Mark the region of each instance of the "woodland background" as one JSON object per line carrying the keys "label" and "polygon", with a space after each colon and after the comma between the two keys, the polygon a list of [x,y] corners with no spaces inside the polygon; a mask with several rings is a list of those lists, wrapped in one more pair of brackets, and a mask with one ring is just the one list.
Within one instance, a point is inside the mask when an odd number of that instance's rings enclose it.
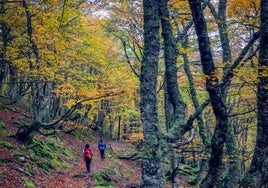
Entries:
{"label": "woodland background", "polygon": [[187,165],[192,170],[197,170],[190,184],[202,187],[224,187],[247,186],[256,187],[267,186],[268,168],[267,160],[268,146],[267,75],[267,24],[268,0],[220,0],[216,1],[140,0],[119,1],[77,0],[40,0],[36,1],[24,0],[0,0],[0,67],[0,79],[1,109],[9,110],[11,105],[24,104],[25,108],[19,110],[22,115],[16,123],[16,130],[13,137],[19,143],[27,147],[38,139],[58,134],[62,132],[70,134],[82,129],[91,130],[110,140],[127,141],[135,145],[142,155],[141,170],[141,187],[164,187],[166,181],[170,181],[173,187],[179,187],[180,182],[179,165]]}

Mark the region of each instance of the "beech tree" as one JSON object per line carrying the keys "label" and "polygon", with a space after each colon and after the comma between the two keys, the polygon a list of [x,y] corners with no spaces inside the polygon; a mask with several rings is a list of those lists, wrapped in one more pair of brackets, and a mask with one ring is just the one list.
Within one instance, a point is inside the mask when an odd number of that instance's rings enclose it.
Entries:
{"label": "beech tree", "polygon": [[268,163],[267,159],[268,151],[268,87],[267,89],[268,81],[268,21],[268,0],[261,0],[261,14],[260,19],[261,17],[260,34],[260,47],[259,56],[258,71],[258,75],[259,81],[258,79],[257,94],[257,105],[258,109],[257,118],[257,132],[256,143],[253,158],[248,172],[244,178],[242,185],[244,187],[268,187]]}
{"label": "beech tree", "polygon": [[[9,98],[13,99],[13,103],[27,100],[31,101],[32,109],[32,124],[35,126],[22,125],[18,131],[17,136],[21,141],[26,142],[31,139],[31,133],[41,130],[45,132],[53,133],[56,129],[69,127],[67,128],[73,131],[76,127],[65,122],[70,121],[77,121],[77,124],[84,123],[87,125],[91,123],[82,120],[92,120],[97,113],[102,99],[110,99],[116,95],[125,94],[116,99],[119,101],[122,96],[126,102],[129,102],[127,95],[137,88],[136,79],[133,80],[128,67],[124,66],[118,52],[117,45],[107,34],[101,25],[105,25],[106,21],[85,13],[84,11],[90,11],[90,2],[84,1],[40,1],[36,2],[25,0],[21,1],[1,1],[1,32],[1,53],[1,63],[4,74],[0,77],[1,91],[1,95],[5,96],[9,94]],[[131,86],[128,88],[123,85]]]}
{"label": "beech tree", "polygon": [[[163,165],[167,150],[170,152],[169,148],[175,148],[180,146],[183,144],[176,141],[186,133],[186,132],[191,130],[193,121],[202,111],[207,104],[203,105],[192,115],[186,118],[186,106],[179,91],[177,76],[177,69],[176,64],[177,54],[177,50],[174,37],[172,33],[172,28],[169,19],[168,7],[167,0],[156,1],[152,0],[143,0],[144,14],[144,47],[143,58],[141,66],[140,81],[140,89],[141,101],[140,105],[141,111],[141,118],[143,129],[144,139],[145,145],[142,163],[142,178],[141,187],[164,187],[164,173]],[[160,46],[160,26],[162,29],[162,34],[164,42],[165,79],[165,93],[166,91],[165,100],[169,107],[165,112],[168,113],[166,121],[166,129],[164,130],[159,123],[157,99],[157,81]],[[177,165],[176,161],[173,167],[172,175],[176,176]],[[193,131],[191,131],[191,136],[184,144],[189,143],[193,138]],[[178,186],[178,181],[174,185]]]}
{"label": "beech tree", "polygon": [[200,55],[203,71],[206,76],[206,88],[209,94],[210,100],[216,119],[216,124],[213,137],[211,141],[211,156],[209,162],[209,170],[207,174],[206,178],[203,182],[201,187],[213,187],[217,181],[219,177],[220,173],[220,168],[222,164],[223,151],[223,147],[226,140],[228,121],[227,113],[226,109],[225,104],[221,96],[221,93],[219,85],[219,81],[217,77],[215,77],[216,71],[215,65],[213,61],[210,45],[207,29],[206,22],[203,13],[201,2],[197,0],[189,0],[190,7],[192,12],[193,19],[198,40]]}
{"label": "beech tree", "polygon": [[157,0],[143,0],[144,14],[144,47],[143,58],[141,66],[140,81],[140,91],[141,99],[140,103],[141,113],[141,119],[142,123],[145,142],[145,153],[142,160],[142,178],[141,187],[151,187],[160,188],[164,187],[164,178],[162,150],[161,150],[159,134],[159,123],[157,113],[157,104],[156,85],[158,66],[160,46],[159,31],[160,27],[159,4],[160,2]]}
{"label": "beech tree", "polygon": [[[218,21],[218,25],[223,53],[223,63],[226,64],[223,74],[222,80],[218,80],[217,76],[219,73],[216,68],[215,63],[212,57],[211,43],[208,34],[207,23],[202,8],[201,2],[197,1],[189,1],[190,6],[195,26],[197,36],[202,67],[203,71],[206,76],[206,86],[216,120],[216,125],[211,143],[211,156],[209,162],[209,170],[200,187],[212,187],[215,185],[220,186],[219,181],[219,177],[221,174],[221,170],[224,144],[226,144],[227,152],[231,157],[231,158],[235,156],[237,152],[235,148],[233,131],[229,129],[230,125],[227,111],[226,96],[231,80],[234,76],[233,70],[238,66],[252,44],[258,37],[258,33],[257,32],[243,49],[237,59],[229,66],[228,63],[231,59],[230,49],[226,29],[225,11],[226,7],[226,1],[219,1],[219,7],[218,12],[213,8],[211,3],[208,3],[213,15]],[[233,178],[233,174],[238,174],[236,160],[228,164],[229,172],[226,176],[226,182],[221,186],[233,186],[237,183],[239,179]]]}

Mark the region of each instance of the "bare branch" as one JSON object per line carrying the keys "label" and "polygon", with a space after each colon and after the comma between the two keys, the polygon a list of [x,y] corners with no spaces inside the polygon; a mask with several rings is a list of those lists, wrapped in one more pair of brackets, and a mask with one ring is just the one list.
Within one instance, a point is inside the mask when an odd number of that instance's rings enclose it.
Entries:
{"label": "bare branch", "polygon": [[203,111],[210,103],[210,99],[208,99],[202,103],[196,110],[192,115],[190,115],[187,121],[187,126],[190,127],[192,126],[192,124],[194,121]]}
{"label": "bare branch", "polygon": [[107,93],[107,94],[100,96],[88,98],[82,99],[76,102],[76,104],[71,107],[65,114],[58,119],[54,121],[47,123],[42,123],[43,128],[50,129],[48,128],[52,128],[52,126],[58,123],[70,115],[75,111],[78,106],[79,105],[84,102],[94,100],[100,99],[108,97],[116,96],[122,93]]}
{"label": "bare branch", "polygon": [[247,53],[248,51],[254,43],[256,40],[260,38],[260,31],[259,31],[255,33],[254,32],[253,36],[241,52],[240,54],[234,62],[226,72],[226,73],[223,78],[220,85],[222,87],[227,83],[228,83],[230,79],[234,77],[235,74],[234,74],[233,70],[238,67],[240,63],[243,59]]}

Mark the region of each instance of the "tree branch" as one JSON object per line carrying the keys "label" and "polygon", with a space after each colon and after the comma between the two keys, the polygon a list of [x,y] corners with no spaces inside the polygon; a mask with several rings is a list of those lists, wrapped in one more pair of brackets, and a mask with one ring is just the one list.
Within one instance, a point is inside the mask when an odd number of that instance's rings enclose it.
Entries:
{"label": "tree branch", "polygon": [[253,36],[242,51],[241,52],[240,54],[234,62],[226,72],[226,74],[224,75],[220,85],[220,87],[222,87],[227,83],[228,83],[230,79],[234,77],[234,75],[235,75],[233,71],[234,71],[234,69],[238,67],[240,63],[243,59],[247,53],[248,51],[256,40],[260,38],[260,31],[259,31],[255,33],[254,32]]}
{"label": "tree branch", "polygon": [[48,123],[42,123],[43,128],[47,129],[52,128],[52,126],[58,123],[73,113],[80,104],[87,101],[95,100],[108,97],[115,96],[119,95],[120,93],[110,93],[100,96],[88,98],[82,99],[78,101],[77,102],[77,103],[70,108],[65,114],[58,119]]}
{"label": "tree branch", "polygon": [[172,143],[172,147],[176,148],[180,148],[178,147],[189,144],[194,138],[195,136],[195,130],[193,127],[190,132],[190,135],[188,139],[182,142],[177,142],[173,144]]}

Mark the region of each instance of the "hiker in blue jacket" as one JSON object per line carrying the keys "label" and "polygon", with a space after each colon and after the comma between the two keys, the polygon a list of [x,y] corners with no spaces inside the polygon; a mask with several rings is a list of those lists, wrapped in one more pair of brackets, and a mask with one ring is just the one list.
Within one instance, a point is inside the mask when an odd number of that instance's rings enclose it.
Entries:
{"label": "hiker in blue jacket", "polygon": [[100,140],[98,146],[102,160],[103,159],[105,158],[105,153],[106,145],[104,141],[102,140]]}

